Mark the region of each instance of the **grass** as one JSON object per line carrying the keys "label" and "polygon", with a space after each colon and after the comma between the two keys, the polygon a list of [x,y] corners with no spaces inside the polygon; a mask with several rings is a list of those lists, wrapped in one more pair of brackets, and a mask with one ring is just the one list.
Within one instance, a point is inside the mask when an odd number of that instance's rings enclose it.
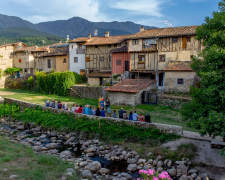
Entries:
{"label": "grass", "polygon": [[[123,109],[127,111],[128,115],[130,111],[134,112],[135,109],[139,115],[141,113],[145,114],[148,113],[151,115],[151,121],[155,123],[158,123],[171,125],[182,126],[186,131],[199,132],[194,129],[187,127],[186,126],[185,122],[182,122],[180,113],[179,111],[167,106],[143,105],[139,105],[134,107],[130,106],[115,106],[113,105],[111,106],[112,110],[117,110],[117,112],[123,107]],[[72,104],[85,105],[89,105],[97,107],[98,105],[98,100],[94,99],[85,99],[69,97],[65,97],[53,95],[46,95],[24,90],[12,90],[0,89],[0,96],[5,97],[12,98],[29,102],[44,105],[47,98],[48,99],[53,100],[60,101],[64,103],[66,102],[69,108],[71,108]],[[11,94],[6,94],[8,93],[13,93]]]}
{"label": "grass", "polygon": [[[15,143],[5,136],[1,135],[0,138],[0,180],[8,179],[10,175],[17,175],[18,179],[47,180],[56,180],[61,179],[67,168],[73,168],[73,165],[63,161],[58,158],[52,156],[42,155],[36,155],[31,148],[19,143]],[[72,177],[68,179],[78,179],[79,177]],[[3,170],[7,168],[7,171]]]}

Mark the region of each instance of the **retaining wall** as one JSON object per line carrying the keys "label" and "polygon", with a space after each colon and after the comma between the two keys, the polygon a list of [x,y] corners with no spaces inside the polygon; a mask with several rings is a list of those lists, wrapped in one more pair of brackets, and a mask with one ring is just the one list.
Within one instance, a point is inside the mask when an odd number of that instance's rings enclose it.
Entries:
{"label": "retaining wall", "polygon": [[78,97],[84,99],[99,99],[99,96],[106,98],[108,97],[108,92],[103,90],[107,88],[106,86],[83,86],[75,85],[70,88],[70,97]]}
{"label": "retaining wall", "polygon": [[148,123],[136,121],[122,120],[124,119],[105,117],[99,117],[91,115],[88,115],[76,113],[70,111],[66,111],[58,109],[56,109],[44,106],[45,105],[40,105],[23,101],[10,98],[4,98],[4,100],[7,104],[11,104],[15,103],[19,104],[21,108],[34,108],[38,105],[39,106],[44,110],[49,110],[53,113],[66,113],[73,114],[74,117],[86,117],[90,119],[96,119],[94,120],[103,119],[110,120],[115,122],[122,123],[124,122],[125,123],[133,126],[146,128],[153,127],[159,129],[165,133],[172,133],[180,135],[183,135],[183,127],[179,126],[168,125],[164,124],[154,123]]}

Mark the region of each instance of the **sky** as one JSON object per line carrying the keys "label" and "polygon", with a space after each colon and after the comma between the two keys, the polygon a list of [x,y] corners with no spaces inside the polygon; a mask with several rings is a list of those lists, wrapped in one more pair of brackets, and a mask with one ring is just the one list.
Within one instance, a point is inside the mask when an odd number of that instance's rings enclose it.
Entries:
{"label": "sky", "polygon": [[143,25],[161,27],[165,27],[164,21],[167,21],[173,27],[177,26],[200,25],[203,23],[206,16],[211,16],[213,11],[217,11],[220,0],[110,0],[40,0],[37,1],[33,0],[0,0],[0,14],[12,16],[16,16],[34,23],[59,20],[66,20],[75,17],[80,17],[95,22],[106,22],[117,21],[121,22],[130,21]]}

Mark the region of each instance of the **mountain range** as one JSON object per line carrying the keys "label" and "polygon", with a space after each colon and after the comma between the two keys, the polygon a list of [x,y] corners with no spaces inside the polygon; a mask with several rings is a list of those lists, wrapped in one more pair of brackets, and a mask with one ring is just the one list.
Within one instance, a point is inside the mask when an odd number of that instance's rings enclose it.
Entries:
{"label": "mountain range", "polygon": [[[55,21],[43,22],[36,24],[34,24],[28,21],[18,17],[13,16],[9,16],[0,14],[0,32],[6,28],[9,30],[14,32],[16,28],[14,27],[19,27],[20,33],[25,27],[27,32],[27,30],[33,31],[32,30],[36,30],[34,34],[38,34],[46,36],[50,35],[54,35],[59,36],[66,38],[68,34],[70,38],[71,39],[79,37],[87,37],[89,33],[90,34],[94,35],[94,30],[97,29],[98,31],[98,36],[104,36],[105,31],[110,31],[111,36],[112,35],[118,35],[131,34],[139,32],[142,25],[133,23],[129,21],[125,22],[119,22],[115,21],[111,22],[92,22],[82,18],[78,17],[74,17],[70,19],[66,20],[59,20]],[[146,30],[147,29],[152,29],[157,27],[151,26],[144,26]],[[2,34],[7,35],[7,30]],[[47,34],[42,34],[41,32],[45,32]],[[0,34],[0,37],[4,37],[1,34],[1,33]],[[24,36],[24,32],[23,34],[19,36]]]}

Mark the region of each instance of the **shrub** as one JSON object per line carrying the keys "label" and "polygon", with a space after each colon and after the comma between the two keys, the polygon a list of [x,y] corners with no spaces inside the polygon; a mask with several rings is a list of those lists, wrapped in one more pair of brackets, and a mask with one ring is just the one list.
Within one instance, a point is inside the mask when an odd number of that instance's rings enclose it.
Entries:
{"label": "shrub", "polygon": [[75,79],[75,84],[83,83],[86,82],[86,76],[84,75],[80,75],[78,74],[79,73],[73,72]]}
{"label": "shrub", "polygon": [[117,75],[113,75],[113,78],[116,82],[117,78]]}
{"label": "shrub", "polygon": [[28,82],[32,87],[34,83],[34,79],[31,75],[28,79]]}
{"label": "shrub", "polygon": [[9,74],[10,75],[15,73],[19,71],[23,71],[22,70],[21,68],[7,68],[4,72],[5,74]]}

